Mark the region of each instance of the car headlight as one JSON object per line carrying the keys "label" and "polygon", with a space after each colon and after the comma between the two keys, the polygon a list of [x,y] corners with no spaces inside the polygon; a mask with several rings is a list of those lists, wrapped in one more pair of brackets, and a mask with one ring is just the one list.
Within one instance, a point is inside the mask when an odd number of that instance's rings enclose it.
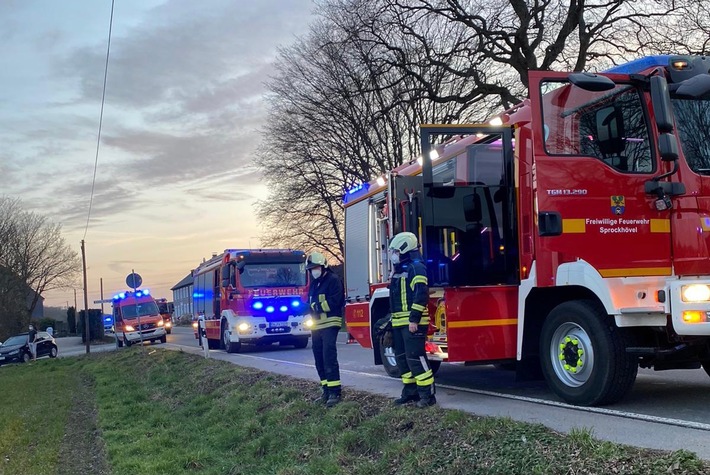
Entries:
{"label": "car headlight", "polygon": [[710,286],[703,284],[692,284],[690,285],[686,285],[681,287],[681,297],[684,302],[706,302],[710,301]]}
{"label": "car headlight", "polygon": [[170,321],[166,321],[168,322],[165,322],[165,327],[171,327],[172,325]]}
{"label": "car headlight", "polygon": [[196,329],[198,328],[198,322],[193,322],[192,325],[193,328]]}
{"label": "car headlight", "polygon": [[135,331],[135,328],[134,327],[130,325],[126,325],[125,328],[126,331],[131,332]]}
{"label": "car headlight", "polygon": [[162,319],[158,321],[157,325],[160,326],[164,326],[164,322]]}
{"label": "car headlight", "polygon": [[12,351],[11,351],[7,354],[10,355],[15,355],[19,353],[19,350],[14,350]]}

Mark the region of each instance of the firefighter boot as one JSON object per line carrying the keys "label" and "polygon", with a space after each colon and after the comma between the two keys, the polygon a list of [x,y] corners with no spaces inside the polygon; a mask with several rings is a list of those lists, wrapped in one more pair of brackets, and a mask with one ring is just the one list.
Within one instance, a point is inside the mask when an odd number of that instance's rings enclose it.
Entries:
{"label": "firefighter boot", "polygon": [[321,396],[317,398],[317,399],[313,401],[317,404],[326,404],[329,398],[330,394],[330,393],[327,386],[323,385],[322,388],[322,392]]}
{"label": "firefighter boot", "polygon": [[336,405],[341,402],[341,393],[340,388],[336,388],[338,389],[331,389],[326,404],[327,407],[332,407]]}
{"label": "firefighter boot", "polygon": [[418,388],[418,393],[419,399],[416,404],[416,408],[425,408],[436,404],[435,392],[435,388],[433,384],[427,386],[423,386]]}
{"label": "firefighter boot", "polygon": [[416,385],[413,383],[409,384],[405,384],[401,394],[400,398],[394,400],[393,403],[395,405],[403,405],[411,402],[415,402],[420,400],[420,396],[417,391]]}

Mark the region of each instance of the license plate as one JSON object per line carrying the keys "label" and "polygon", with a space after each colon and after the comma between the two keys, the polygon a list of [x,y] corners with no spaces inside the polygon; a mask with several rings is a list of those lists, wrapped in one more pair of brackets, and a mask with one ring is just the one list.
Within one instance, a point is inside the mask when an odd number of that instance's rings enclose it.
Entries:
{"label": "license plate", "polygon": [[285,327],[287,327],[289,323],[285,322],[271,322],[269,325],[270,328]]}

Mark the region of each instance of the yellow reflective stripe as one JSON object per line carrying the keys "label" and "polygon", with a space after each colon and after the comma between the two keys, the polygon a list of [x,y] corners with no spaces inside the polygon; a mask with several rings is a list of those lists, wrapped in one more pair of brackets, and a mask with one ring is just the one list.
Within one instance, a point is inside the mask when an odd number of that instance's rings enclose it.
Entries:
{"label": "yellow reflective stripe", "polygon": [[421,380],[417,379],[416,382],[417,386],[429,386],[434,383],[434,379],[433,376],[425,380]]}
{"label": "yellow reflective stripe", "polygon": [[428,379],[433,377],[433,371],[430,369],[414,377],[418,380],[419,381],[420,381]]}
{"label": "yellow reflective stripe", "polygon": [[321,305],[321,309],[325,312],[330,312],[331,310],[326,300],[322,300],[320,304]]}
{"label": "yellow reflective stripe", "polygon": [[416,382],[416,379],[413,377],[411,372],[410,372],[403,374],[401,377],[403,383],[406,384],[411,384]]}
{"label": "yellow reflective stripe", "polygon": [[414,310],[421,312],[423,312],[426,307],[422,305],[414,303],[413,303],[411,307]]}
{"label": "yellow reflective stripe", "polygon": [[341,381],[339,380],[335,381],[328,381],[327,384],[328,387],[336,387],[341,385]]}
{"label": "yellow reflective stripe", "polygon": [[326,380],[321,380],[321,384],[322,386],[326,386],[328,381]]}
{"label": "yellow reflective stripe", "polygon": [[392,315],[393,318],[406,317],[410,316],[409,315],[409,312],[394,312]]}
{"label": "yellow reflective stripe", "polygon": [[415,285],[419,283],[421,283],[425,285],[429,284],[428,283],[427,277],[419,275],[416,275],[412,280],[410,284],[411,289],[414,290]]}
{"label": "yellow reflective stripe", "polygon": [[408,309],[407,301],[406,296],[406,279],[401,277],[400,282],[400,290],[401,296],[402,311],[407,311]]}

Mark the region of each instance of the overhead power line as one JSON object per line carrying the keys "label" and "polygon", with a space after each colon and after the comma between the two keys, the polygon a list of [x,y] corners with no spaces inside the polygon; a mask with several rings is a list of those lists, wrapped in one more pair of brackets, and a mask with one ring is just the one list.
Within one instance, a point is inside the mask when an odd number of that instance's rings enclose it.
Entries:
{"label": "overhead power line", "polygon": [[87,216],[87,220],[85,230],[82,241],[86,238],[92,209],[95,186],[99,154],[101,137],[102,126],[104,109],[106,90],[108,66],[109,64],[111,39],[112,33],[112,26],[115,0],[112,0],[109,25],[106,57],[103,84],[99,124],[97,138],[95,160],[92,182],[89,206]]}

